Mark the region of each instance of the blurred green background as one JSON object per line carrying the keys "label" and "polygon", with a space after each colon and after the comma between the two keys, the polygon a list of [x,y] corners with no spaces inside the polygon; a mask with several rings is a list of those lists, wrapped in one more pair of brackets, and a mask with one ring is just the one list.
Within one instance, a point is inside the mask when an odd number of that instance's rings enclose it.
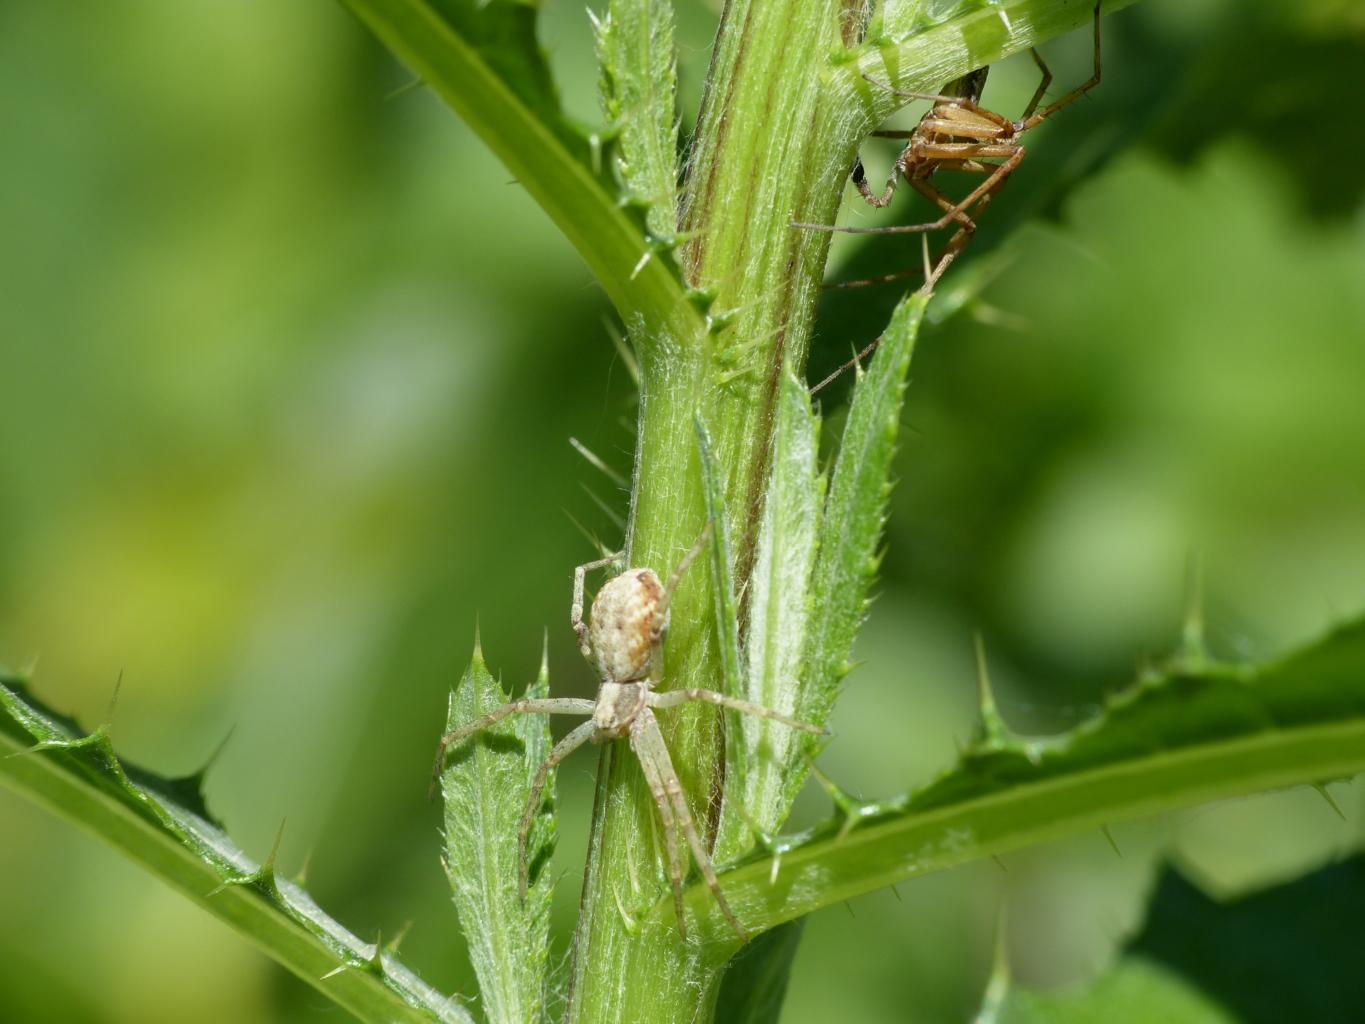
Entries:
{"label": "blurred green background", "polygon": [[[283,868],[303,867],[320,902],[362,936],[413,924],[403,948],[413,967],[444,991],[474,992],[439,865],[438,811],[424,799],[447,688],[466,664],[477,619],[489,660],[516,687],[532,676],[547,626],[554,685],[586,695],[594,685],[566,629],[571,567],[593,552],[585,531],[615,543],[626,494],[569,448],[573,435],[624,473],[631,463],[633,389],[608,337],[608,305],[573,252],[466,128],[424,90],[388,98],[408,77],[335,2],[38,2],[0,5],[0,395],[0,662],[34,671],[42,699],[98,723],[123,673],[112,733],[123,753],[172,774],[193,770],[231,733],[209,779],[209,801],[250,854],[263,858],[284,819]],[[1024,729],[1069,726],[1176,641],[1186,554],[1204,555],[1210,646],[1223,657],[1266,657],[1365,607],[1365,146],[1351,119],[1365,90],[1365,17],[1351,0],[1250,4],[1148,0],[1105,22],[1106,82],[1042,129],[950,288],[991,270],[980,300],[925,332],[916,359],[884,578],[823,766],[847,787],[870,796],[905,788],[944,767],[973,724],[972,632],[984,633],[1005,717]],[[1281,880],[1359,846],[1365,786],[1334,785],[1346,823],[1306,790],[1116,827],[1121,859],[1098,834],[915,882],[816,915],[808,926],[784,1020],[961,1022],[986,979],[998,903],[1007,898],[1014,972],[1025,983],[1055,986],[1085,978],[1135,926],[1162,850],[1218,895]],[[0,790],[0,1021],[208,1023],[343,1020],[342,1013],[219,924],[64,821]],[[595,759],[586,753],[563,770],[557,933],[564,949],[575,912]],[[581,8],[548,0],[542,32],[572,112],[595,120],[592,44]],[[812,380],[876,334],[895,290],[834,295],[820,313]],[[716,11],[682,3],[684,120],[693,118]],[[918,243],[838,244],[832,280],[914,265]],[[1015,58],[995,71],[985,99],[1006,113],[1021,108],[1034,83],[1031,63]],[[1087,77],[1090,42],[1082,32],[1046,46],[1059,88]],[[844,389],[822,394],[833,437]],[[875,180],[892,157],[871,147],[863,154]],[[805,794],[798,820],[823,813],[821,797]],[[913,218],[849,208],[846,220]]]}

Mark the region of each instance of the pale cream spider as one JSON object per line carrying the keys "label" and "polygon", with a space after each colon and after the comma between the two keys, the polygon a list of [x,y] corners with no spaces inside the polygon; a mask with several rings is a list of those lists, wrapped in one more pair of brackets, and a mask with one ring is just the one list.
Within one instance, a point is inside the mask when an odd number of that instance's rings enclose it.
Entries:
{"label": "pale cream spider", "polygon": [[601,743],[628,737],[659,811],[679,932],[686,937],[682,893],[685,864],[679,841],[680,832],[727,921],[741,940],[749,938],[723,897],[709,853],[702,842],[653,710],[699,700],[752,715],[773,719],[792,728],[819,735],[826,733],[819,727],[794,720],[767,707],[707,689],[695,688],[655,693],[672,596],[683,575],[704,545],[712,529],[709,525],[664,586],[652,568],[630,568],[607,581],[592,601],[589,623],[583,621],[585,573],[616,563],[618,555],[583,564],[575,568],[571,622],[582,654],[602,675],[596,700],[572,698],[524,699],[506,704],[440,738],[433,775],[433,787],[438,782],[448,748],[511,715],[526,713],[591,715],[591,720],[577,726],[555,745],[537,771],[518,832],[520,888],[524,898],[527,886],[526,842],[550,771],[585,742]]}

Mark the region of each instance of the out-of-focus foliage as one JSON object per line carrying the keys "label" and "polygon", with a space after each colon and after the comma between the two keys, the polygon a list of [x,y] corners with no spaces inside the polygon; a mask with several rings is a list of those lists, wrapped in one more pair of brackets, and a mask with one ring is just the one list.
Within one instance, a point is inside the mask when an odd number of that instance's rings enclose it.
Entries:
{"label": "out-of-focus foliage", "polygon": [[1360,855],[1222,905],[1212,900],[1174,869],[1165,868],[1155,885],[1146,921],[1117,964],[1086,985],[1048,993],[1019,989],[1008,992],[995,1019],[1002,1024],[1062,1024],[1095,1021],[1170,1021],[1185,1024],[1270,1024],[1302,1016],[1319,1024],[1352,1024],[1365,1000],[1365,981],[1358,969],[1359,924],[1365,911],[1365,859]]}
{"label": "out-of-focus foliage", "polygon": [[[621,470],[629,464],[634,399],[601,321],[606,304],[564,242],[466,130],[422,90],[385,101],[406,79],[357,25],[333,4],[81,2],[0,8],[1,222],[0,661],[37,664],[36,685],[48,700],[99,722],[121,669],[125,673],[112,735],[135,760],[190,771],[232,730],[207,789],[234,836],[261,859],[286,817],[281,870],[308,865],[309,889],[359,935],[415,922],[402,953],[439,990],[473,991],[439,861],[438,814],[424,790],[449,688],[464,664],[477,615],[489,662],[513,688],[535,675],[544,624],[558,693],[587,693],[593,683],[566,630],[571,567],[594,552],[569,517],[614,545],[620,530],[583,487],[619,514],[625,495],[567,447],[572,434]],[[1273,654],[1365,604],[1365,313],[1360,138],[1347,127],[1365,68],[1356,6],[1325,0],[1262,23],[1231,3],[1148,2],[1105,22],[1106,82],[1037,133],[1028,159],[984,219],[981,252],[1013,228],[1006,266],[965,314],[920,338],[882,583],[825,755],[831,771],[869,796],[901,789],[944,766],[973,721],[971,631],[986,633],[1003,715],[1019,726],[1070,724],[1131,674],[1134,662],[1174,646],[1185,553],[1205,553],[1210,644],[1224,656]],[[1100,835],[917,881],[809,921],[782,1019],[959,1022],[976,1008],[987,976],[997,897],[1009,896],[1014,976],[1028,986],[1080,981],[1140,921],[1155,851],[1173,844],[1210,892],[1261,886],[1359,842],[1365,803],[1359,783],[1331,787],[1346,822],[1307,790],[1115,829],[1119,859]],[[336,1011],[179,897],[44,812],[0,791],[0,911],[0,1018],[24,1022],[307,1021]],[[562,770],[557,943],[573,919],[595,762],[582,754]],[[547,3],[545,33],[571,114],[595,118],[591,29],[577,6]],[[879,329],[896,294],[861,292],[824,311],[810,375],[816,380]],[[679,5],[684,125],[693,121],[713,11]],[[1017,58],[993,72],[988,102],[1013,112],[1032,90],[1032,64]],[[1085,78],[1090,47],[1081,34],[1046,47],[1060,86]],[[892,270],[918,261],[916,246],[873,247],[851,265]]]}
{"label": "out-of-focus foliage", "polygon": [[1181,974],[1248,1024],[1267,1024],[1301,1015],[1320,1024],[1345,1024],[1356,1019],[1365,1000],[1365,982],[1355,958],[1365,906],[1365,857],[1359,854],[1294,880],[1265,888],[1223,904],[1211,899],[1176,871],[1164,870],[1155,888],[1146,923],[1130,945],[1132,950]]}
{"label": "out-of-focus foliage", "polygon": [[1213,1000],[1170,971],[1141,957],[1126,957],[1113,968],[1082,987],[1044,993],[1026,990],[1013,993],[996,1016],[985,1018],[993,1024],[1088,1024],[1103,1020],[1111,1024],[1144,1024],[1151,1021],[1161,1021],[1165,1024],[1235,1024],[1236,1020]]}

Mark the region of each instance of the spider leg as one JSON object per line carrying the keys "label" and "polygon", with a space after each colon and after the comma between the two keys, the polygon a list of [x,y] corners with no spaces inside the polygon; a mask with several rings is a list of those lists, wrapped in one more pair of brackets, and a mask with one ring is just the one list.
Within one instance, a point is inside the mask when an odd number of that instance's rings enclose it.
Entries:
{"label": "spider leg", "polygon": [[[924,233],[940,230],[954,222],[966,225],[965,211],[972,206],[988,191],[992,190],[1015,170],[1025,154],[1024,148],[1013,144],[947,143],[922,147],[916,158],[926,163],[940,164],[949,161],[966,163],[983,158],[1004,158],[1002,163],[992,166],[991,172],[985,181],[960,201],[945,208],[945,214],[936,220],[913,225],[863,226],[826,225],[796,222],[791,225],[796,228],[852,234],[885,234]],[[919,185],[923,178],[907,176],[913,187],[923,192]]]}
{"label": "spider leg", "polygon": [[828,735],[827,730],[814,725],[804,723],[762,705],[736,698],[709,689],[691,688],[662,693],[646,692],[647,705],[654,708],[669,708],[693,701],[701,701],[757,717],[771,719],[794,729],[817,735]]}
{"label": "spider leg", "polygon": [[445,755],[449,747],[513,714],[535,713],[592,715],[596,706],[594,701],[580,698],[547,698],[543,699],[523,699],[502,705],[489,713],[457,729],[445,734],[439,742],[433,769],[430,795],[434,796],[444,764]]}
{"label": "spider leg", "polygon": [[610,565],[620,557],[619,554],[588,562],[576,567],[574,574],[573,598],[571,608],[571,625],[578,639],[580,652],[589,663],[593,663],[592,653],[587,624],[583,621],[585,576],[587,572]]}
{"label": "spider leg", "polygon": [[[853,367],[861,364],[864,359],[876,350],[880,341],[879,337],[871,342],[852,359],[835,370],[810,389],[810,394],[813,396],[834,381],[845,372]],[[903,271],[893,274],[885,275],[880,278],[849,282],[841,286],[846,287],[862,286],[913,275],[920,271]]]}
{"label": "spider leg", "polygon": [[[922,275],[922,271],[918,267],[868,278],[822,284],[822,289],[831,290],[865,287]],[[874,342],[866,351],[870,352],[875,346]],[[851,368],[853,364],[849,363],[843,369]],[[861,361],[864,354],[860,354],[857,361]],[[811,391],[818,390],[818,386]]]}
{"label": "spider leg", "polygon": [[[925,273],[925,288],[931,289],[968,243],[976,230],[975,221],[969,219],[956,231],[938,257],[932,269]],[[852,359],[831,373],[811,389],[812,396],[873,353],[879,345],[880,338],[876,338]],[[916,275],[920,270],[908,270],[873,278],[844,282],[829,287],[843,288],[862,287]],[[979,215],[994,197],[1009,175],[995,177],[993,184],[976,200],[975,215]],[[952,202],[926,181],[916,179],[912,184],[930,199],[941,205]],[[977,167],[965,166],[959,169],[975,171]],[[980,165],[984,168],[991,165]]]}
{"label": "spider leg", "polygon": [[[909,144],[898,156],[891,169],[883,192],[879,195],[872,192],[865,179],[863,165],[860,157],[857,158],[852,175],[852,180],[860,195],[868,204],[876,208],[884,208],[890,203],[901,175],[906,175],[907,166],[911,155]],[[903,137],[910,138],[913,133],[908,133]]]}
{"label": "spider leg", "polygon": [[1102,65],[1100,19],[1101,15],[1101,4],[1097,2],[1094,11],[1094,68],[1092,77],[1083,84],[1037,112],[1025,116],[1019,127],[1019,131],[1028,131],[1059,110],[1073,102],[1098,85],[1101,81]]}
{"label": "spider leg", "polygon": [[527,843],[531,827],[540,805],[542,796],[550,771],[591,738],[596,728],[592,720],[579,725],[557,743],[539,767],[533,781],[529,799],[518,829],[518,865],[520,894],[524,899],[528,886]]}
{"label": "spider leg", "polygon": [[656,618],[666,613],[679,583],[695,559],[699,556],[711,534],[715,523],[709,519],[695,542],[676,567],[666,583],[663,596],[656,614]]}
{"label": "spider leg", "polygon": [[700,838],[679,779],[673,766],[656,719],[648,707],[640,711],[632,725],[631,744],[642,764],[653,762],[651,770],[658,775],[664,797],[672,802],[677,826],[687,841],[698,867],[724,916],[739,939],[747,942],[748,934],[735,917],[722,892],[710,856]]}
{"label": "spider leg", "polygon": [[1041,80],[1028,105],[1021,115],[1021,120],[1026,121],[1032,116],[1041,102],[1053,77],[1051,72],[1036,48],[1030,47],[1029,52],[1041,74]]}
{"label": "spider leg", "polygon": [[686,940],[687,932],[682,893],[682,883],[684,875],[684,862],[679,848],[678,827],[664,778],[656,759],[640,749],[635,736],[640,718],[632,726],[632,743],[653,799],[658,809],[663,831],[670,886],[672,892],[678,929],[681,937]]}

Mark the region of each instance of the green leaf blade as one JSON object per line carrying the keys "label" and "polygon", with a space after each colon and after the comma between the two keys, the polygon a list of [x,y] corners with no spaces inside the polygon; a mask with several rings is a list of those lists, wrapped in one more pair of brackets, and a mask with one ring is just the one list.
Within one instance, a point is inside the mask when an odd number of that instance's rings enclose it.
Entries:
{"label": "green leaf blade", "polygon": [[[817,470],[819,419],[812,410],[807,388],[793,373],[782,374],[763,509],[761,513],[749,593],[745,699],[793,717],[799,716],[803,683],[802,658],[812,605],[806,597],[815,558],[817,530],[821,521],[822,482]],[[738,716],[747,768],[731,793],[741,801],[745,814],[739,815],[728,803],[716,852],[725,859],[746,849],[750,825],[765,833],[773,834],[787,817],[793,792],[788,782],[805,749],[800,733],[764,717]]]}
{"label": "green leaf blade", "polygon": [[[545,1020],[550,904],[553,890],[551,873],[544,869],[554,838],[551,777],[529,839],[527,854],[530,882],[525,899],[521,898],[518,833],[536,771],[550,749],[550,729],[547,715],[514,715],[450,748],[441,777],[444,805],[446,868],[456,909],[476,973],[487,1018],[493,1024],[523,1024]],[[477,647],[472,662],[450,697],[448,728],[458,728],[510,700],[489,672]],[[549,693],[545,668],[526,696],[538,698]]]}
{"label": "green leaf blade", "polygon": [[[1145,679],[1110,703],[1104,714],[1061,736],[1036,741],[1006,736],[968,750],[954,768],[917,793],[854,808],[850,819],[829,823],[779,846],[779,865],[759,856],[721,873],[720,880],[740,921],[756,931],[897,881],[1109,824],[1215,800],[1346,777],[1365,771],[1365,619],[1360,619],[1286,658],[1255,669],[1210,664],[1180,666]],[[727,942],[725,920],[708,910],[705,890],[692,887],[686,898],[715,941]]]}
{"label": "green leaf blade", "polygon": [[86,735],[73,720],[50,710],[33,698],[19,678],[0,679],[0,781],[86,829],[252,941],[258,948],[362,1021],[384,1024],[473,1024],[473,1018],[462,1007],[428,987],[388,951],[360,939],[324,913],[300,886],[276,876],[273,865],[259,865],[241,851],[209,816],[198,793],[197,778],[166,779],[121,760],[102,730]]}
{"label": "green leaf blade", "polygon": [[[909,368],[927,297],[916,291],[897,306],[867,371],[859,376],[829,486],[809,593],[810,606],[814,611],[804,650],[804,681],[799,718],[823,726],[835,701],[840,681],[849,672],[853,642],[865,616],[870,584],[875,574],[890,485],[890,471],[896,445]],[[805,778],[805,769],[799,766],[789,777],[787,799],[793,799]]]}
{"label": "green leaf blade", "polygon": [[602,107],[612,128],[619,132],[619,143],[614,158],[615,169],[625,188],[625,200],[644,207],[648,230],[655,239],[672,240],[677,234],[678,159],[677,155],[676,58],[674,43],[674,14],[670,0],[612,0],[602,18],[595,21]]}
{"label": "green leaf blade", "polygon": [[550,127],[572,153],[586,161],[588,151],[586,140],[567,120],[544,52],[535,35],[540,5],[519,0],[430,0],[431,8],[476,49],[488,67],[542,123]]}

